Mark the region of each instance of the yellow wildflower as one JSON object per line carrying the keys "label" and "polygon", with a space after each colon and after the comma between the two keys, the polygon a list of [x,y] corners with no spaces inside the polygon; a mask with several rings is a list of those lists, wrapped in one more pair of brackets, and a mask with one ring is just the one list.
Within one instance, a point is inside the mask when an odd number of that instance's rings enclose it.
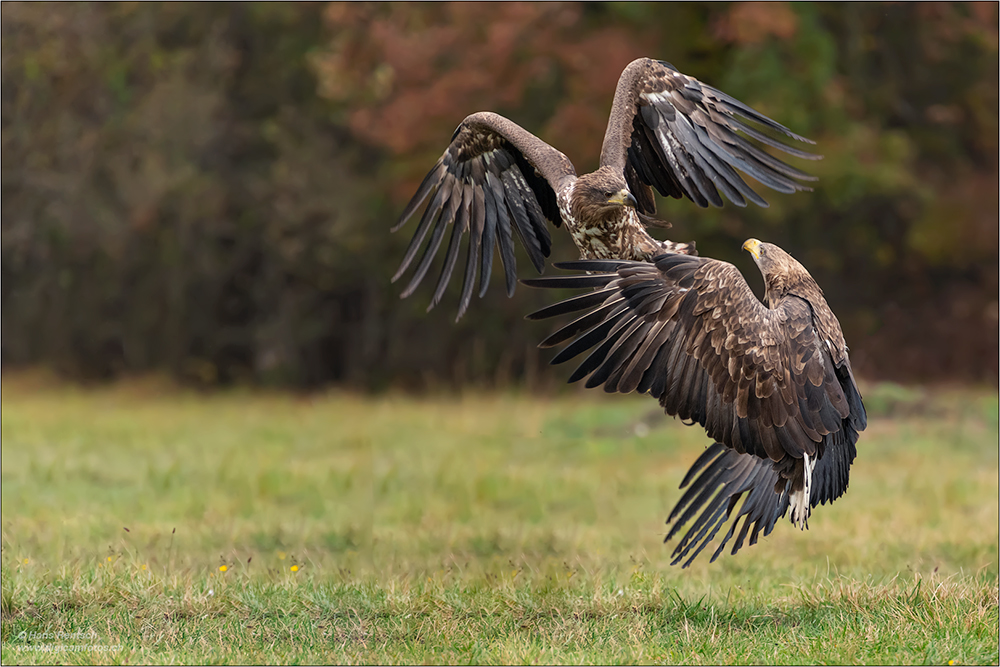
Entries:
{"label": "yellow wildflower", "polygon": [[222,565],[219,567],[219,571],[222,572],[226,572],[228,568],[226,565]]}
{"label": "yellow wildflower", "polygon": [[296,565],[292,565],[289,569],[293,572],[297,572],[299,569],[300,568]]}

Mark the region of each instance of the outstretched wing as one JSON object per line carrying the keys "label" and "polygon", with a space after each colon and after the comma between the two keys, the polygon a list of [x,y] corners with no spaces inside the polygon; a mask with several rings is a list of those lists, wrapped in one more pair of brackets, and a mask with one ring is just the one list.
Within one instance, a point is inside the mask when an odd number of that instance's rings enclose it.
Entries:
{"label": "outstretched wing", "polygon": [[593,275],[549,277],[522,281],[533,286],[551,287],[592,285],[602,288],[528,315],[530,320],[581,310],[588,312],[541,343],[542,348],[574,339],[551,362],[559,364],[595,347],[570,377],[570,382],[586,378],[586,387],[604,386],[606,392],[648,392],[658,399],[668,413],[703,425],[709,437],[733,449],[777,462],[790,455],[798,460],[804,453],[815,456],[824,436],[840,430],[849,410],[847,398],[815,329],[810,304],[790,296],[772,310],[761,304],[734,265],[708,258],[671,254],[658,257],[653,263],[589,260],[560,263],[555,266],[588,271]]}
{"label": "outstretched wing", "polygon": [[492,267],[494,248],[498,246],[506,277],[507,294],[512,294],[516,283],[513,231],[518,236],[536,270],[541,272],[552,245],[546,221],[558,226],[561,220],[555,194],[575,179],[575,170],[569,160],[561,153],[514,123],[494,113],[484,112],[468,116],[457,129],[448,148],[430,171],[405,209],[393,231],[400,229],[429,198],[428,203],[393,281],[399,279],[412,263],[428,231],[430,236],[411,280],[400,296],[408,297],[424,278],[449,226],[452,230],[442,269],[428,311],[440,301],[455,267],[464,237],[468,233],[463,286],[457,319],[463,315],[469,304],[478,269],[481,297],[487,289]]}
{"label": "outstretched wing", "polygon": [[747,199],[763,207],[769,205],[737,174],[738,169],[778,192],[787,193],[811,189],[796,181],[812,181],[817,179],[779,160],[761,149],[760,143],[796,157],[815,160],[822,157],[789,146],[761,131],[763,127],[801,142],[813,143],[730,96],[678,71],[669,63],[643,58],[632,62],[620,76],[602,149],[601,166],[609,166],[623,174],[643,213],[652,214],[655,206],[650,186],[654,187],[664,196],[687,197],[702,207],[724,205],[718,189],[734,204],[744,207]]}
{"label": "outstretched wing", "polygon": [[811,504],[831,502],[845,492],[858,434],[865,427],[864,414],[845,353],[837,365],[817,333],[810,304],[797,297],[787,297],[772,310],[760,303],[734,265],[706,258],[672,254],[647,262],[589,260],[561,263],[555,266],[586,271],[590,274],[541,278],[522,281],[536,287],[592,288],[592,290],[529,315],[529,320],[582,312],[580,316],[542,342],[542,348],[569,342],[551,361],[559,364],[591,350],[570,378],[570,382],[587,378],[586,387],[603,386],[606,392],[647,392],[658,399],[667,413],[701,424],[715,443],[691,469],[682,486],[702,471],[670,516],[672,538],[686,522],[694,520],[674,552],[676,563],[693,550],[686,567],[731,516],[741,496],[746,496],[716,556],[745,517],[732,552],[739,549],[752,526],[751,545],[763,529],[765,536],[788,507],[789,477],[805,453],[816,459]]}

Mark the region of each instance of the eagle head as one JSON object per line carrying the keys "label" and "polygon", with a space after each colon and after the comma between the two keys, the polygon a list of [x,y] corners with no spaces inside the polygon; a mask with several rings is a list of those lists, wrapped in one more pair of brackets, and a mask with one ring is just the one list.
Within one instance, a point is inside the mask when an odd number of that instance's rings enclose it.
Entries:
{"label": "eagle head", "polygon": [[588,222],[624,218],[623,212],[626,207],[635,209],[637,205],[636,199],[629,190],[624,178],[607,167],[603,167],[595,172],[579,177],[574,185],[571,203],[572,216],[586,227]]}
{"label": "eagle head", "polygon": [[761,272],[765,282],[765,300],[772,303],[790,293],[799,293],[803,296],[810,296],[812,292],[817,291],[822,295],[822,291],[802,264],[778,246],[751,238],[743,243],[743,249],[750,253]]}

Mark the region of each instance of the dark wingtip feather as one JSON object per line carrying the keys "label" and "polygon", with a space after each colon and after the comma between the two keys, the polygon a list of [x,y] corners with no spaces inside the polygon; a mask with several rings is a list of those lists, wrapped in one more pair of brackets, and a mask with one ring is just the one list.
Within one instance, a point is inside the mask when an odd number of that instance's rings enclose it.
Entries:
{"label": "dark wingtip feather", "polygon": [[615,290],[598,290],[569,298],[538,310],[525,316],[529,320],[539,320],[546,319],[576,312],[601,304]]}
{"label": "dark wingtip feather", "polygon": [[617,276],[610,274],[598,274],[594,275],[549,276],[537,278],[521,279],[520,282],[527,286],[537,288],[568,288],[566,289],[603,287]]}
{"label": "dark wingtip feather", "polygon": [[396,232],[408,221],[436,186],[440,185],[441,171],[445,169],[442,156],[431,170],[428,171],[413,197],[410,200],[401,214],[398,222],[390,228],[391,232]]}
{"label": "dark wingtip feather", "polygon": [[552,263],[555,268],[566,270],[576,270],[598,272],[614,272],[623,267],[631,265],[642,264],[642,262],[637,262],[625,260],[580,259]]}

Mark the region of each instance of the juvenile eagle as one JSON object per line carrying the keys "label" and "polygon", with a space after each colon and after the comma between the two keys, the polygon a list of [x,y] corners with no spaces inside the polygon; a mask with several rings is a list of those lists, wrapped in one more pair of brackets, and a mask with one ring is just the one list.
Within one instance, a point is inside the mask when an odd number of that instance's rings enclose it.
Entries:
{"label": "juvenile eagle", "polygon": [[841,327],[814,279],[799,262],[777,246],[750,239],[743,246],[753,257],[765,280],[764,304],[757,299],[736,267],[723,261],[679,254],[663,254],[650,262],[583,260],[555,265],[590,273],[524,280],[525,285],[552,288],[597,288],[529,315],[532,320],[584,311],[583,315],[539,344],[546,348],[574,339],[551,360],[555,365],[596,347],[569,378],[570,383],[587,377],[586,387],[603,386],[606,392],[645,392],[657,398],[667,413],[702,426],[715,442],[696,460],[680,485],[689,487],[669,516],[668,541],[691,519],[695,519],[672,553],[674,565],[688,556],[686,568],[732,515],[741,496],[747,496],[712,558],[714,562],[743,519],[731,553],[736,554],[751,529],[749,544],[755,544],[760,531],[769,535],[777,519],[791,509],[791,521],[805,529],[812,507],[838,499],[846,490],[858,435],[867,425],[866,413],[853,374]]}
{"label": "juvenile eagle", "polygon": [[816,180],[773,157],[747,138],[797,157],[816,160],[819,156],[787,146],[749,124],[745,120],[802,142],[813,143],[728,95],[678,71],[669,63],[643,58],[629,63],[618,81],[597,171],[578,177],[570,159],[513,122],[492,112],[472,113],[458,126],[447,149],[424,179],[393,230],[401,228],[429,198],[428,203],[393,281],[399,279],[412,263],[429,230],[430,238],[402,297],[410,296],[425,276],[448,228],[452,224],[449,244],[429,310],[440,301],[457,262],[464,235],[469,232],[458,320],[468,307],[478,271],[481,297],[486,291],[492,267],[494,248],[498,245],[509,297],[517,281],[512,236],[515,231],[536,270],[541,272],[551,244],[547,223],[566,226],[583,258],[648,260],[664,252],[694,253],[694,245],[655,240],[644,226],[670,226],[649,217],[656,212],[652,186],[664,196],[687,197],[702,207],[723,205],[718,189],[733,203],[745,207],[747,199],[763,207],[768,204],[743,181],[737,169],[780,193],[810,189],[794,180]]}

